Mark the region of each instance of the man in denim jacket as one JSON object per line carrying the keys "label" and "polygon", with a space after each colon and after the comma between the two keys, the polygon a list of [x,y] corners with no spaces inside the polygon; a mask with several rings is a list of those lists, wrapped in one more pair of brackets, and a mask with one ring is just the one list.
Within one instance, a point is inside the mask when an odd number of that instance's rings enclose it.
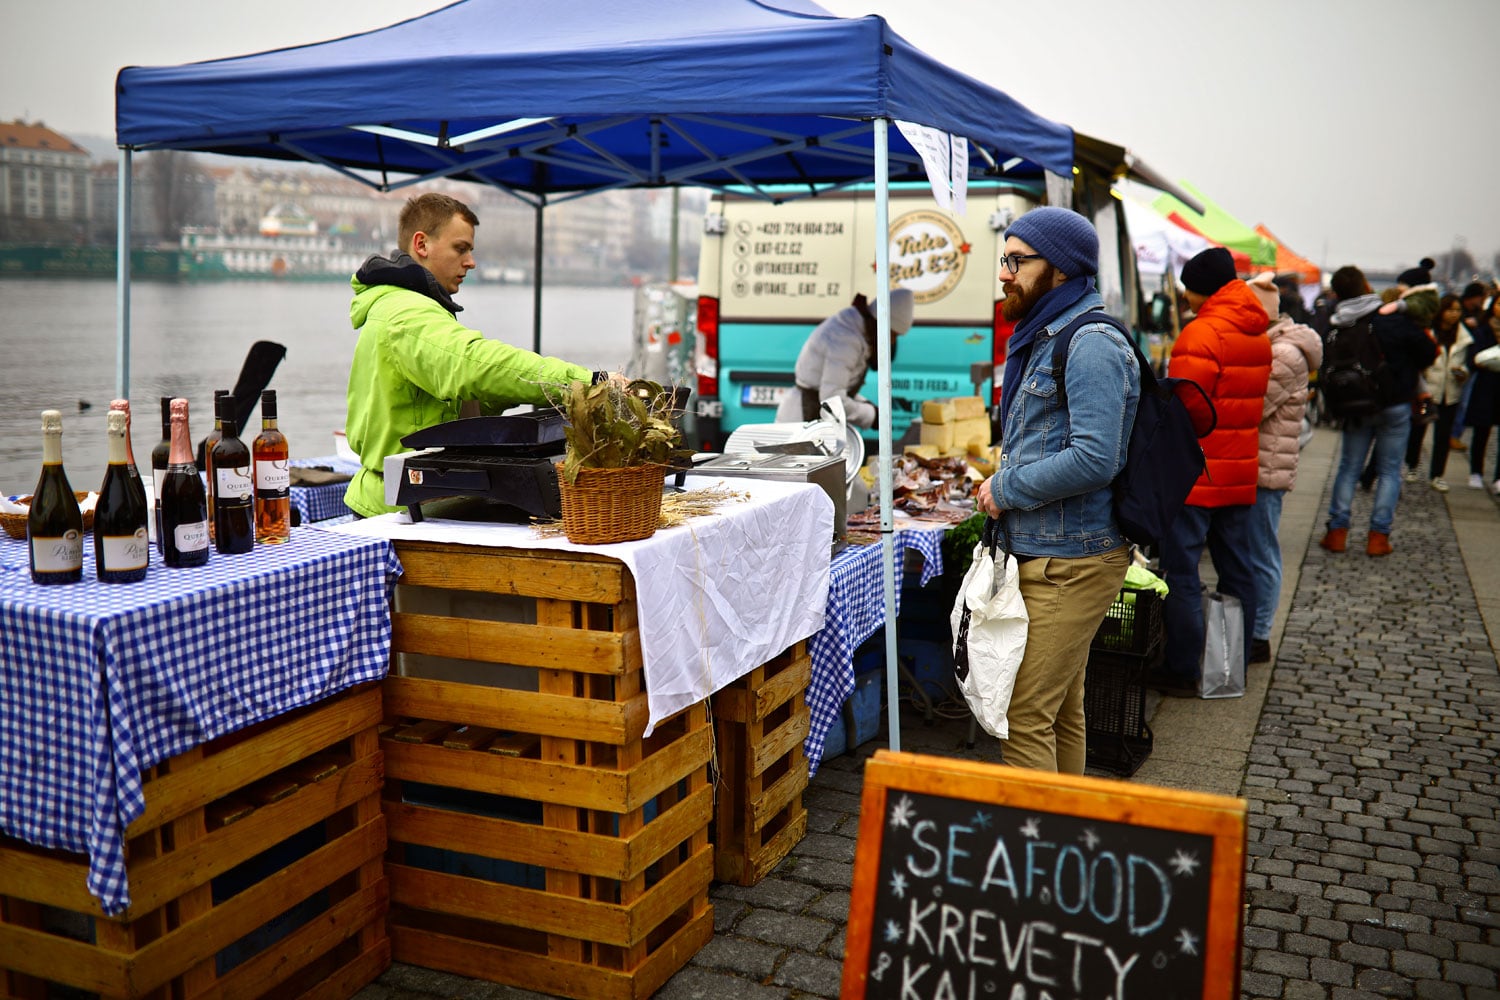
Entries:
{"label": "man in denim jacket", "polygon": [[1000,433],[1003,448],[999,469],[979,488],[978,505],[988,516],[1002,518],[1001,539],[1018,557],[1020,586],[1030,620],[1026,652],[1018,672],[1008,714],[1009,737],[1003,743],[1004,763],[1039,770],[1083,774],[1086,748],[1084,685],[1090,642],[1122,584],[1129,562],[1129,547],[1115,519],[1110,485],[1123,466],[1139,395],[1139,372],[1134,350],[1114,327],[1102,322],[1083,325],[1072,338],[1066,365],[1066,405],[1060,403],[1053,350],[1057,334],[1081,313],[1104,308],[1096,283],[1099,246],[1096,230],[1083,216],[1063,208],[1043,207],[1024,215],[1007,230],[1001,268],[1004,317],[1018,324],[1009,341],[1002,385]]}

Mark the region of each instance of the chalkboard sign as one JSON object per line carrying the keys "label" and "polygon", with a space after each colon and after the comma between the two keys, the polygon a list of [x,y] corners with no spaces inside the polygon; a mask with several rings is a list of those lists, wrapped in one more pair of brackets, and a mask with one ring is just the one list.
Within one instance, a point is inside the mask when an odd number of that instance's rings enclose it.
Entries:
{"label": "chalkboard sign", "polygon": [[1240,799],[881,750],[866,767],[841,997],[904,1000],[1153,1000],[1238,997],[1246,806]]}

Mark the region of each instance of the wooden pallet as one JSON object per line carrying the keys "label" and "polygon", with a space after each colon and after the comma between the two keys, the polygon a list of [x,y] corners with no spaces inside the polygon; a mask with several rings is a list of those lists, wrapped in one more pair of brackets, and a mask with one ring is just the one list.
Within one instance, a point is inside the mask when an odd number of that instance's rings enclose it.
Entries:
{"label": "wooden pallet", "polygon": [[712,704],[719,771],[714,825],[715,869],[717,879],[741,885],[754,885],[779,864],[806,833],[807,819],[801,796],[808,784],[808,766],[803,747],[811,723],[805,695],[812,671],[805,640],[713,695]]}
{"label": "wooden pallet", "polygon": [[130,909],[107,917],[86,887],[87,859],[0,837],[0,987],[8,997],[43,998],[55,983],[112,998],[348,997],[377,976],[391,961],[384,925],[388,892],[381,865],[386,825],[380,809],[379,687],[370,684],[183,753],[143,774],[145,812],[126,829]]}
{"label": "wooden pallet", "polygon": [[[391,834],[386,867],[392,885],[391,937],[396,960],[556,995],[587,998],[639,998],[652,994],[712,937],[709,757],[713,746],[705,703],[686,709],[643,738],[647,712],[633,580],[618,560],[570,552],[397,543],[404,571],[393,622],[393,651],[406,675],[385,680],[386,815]],[[479,594],[493,596],[510,610],[490,614]],[[467,681],[436,679],[455,662]],[[452,611],[408,597],[451,598]]]}

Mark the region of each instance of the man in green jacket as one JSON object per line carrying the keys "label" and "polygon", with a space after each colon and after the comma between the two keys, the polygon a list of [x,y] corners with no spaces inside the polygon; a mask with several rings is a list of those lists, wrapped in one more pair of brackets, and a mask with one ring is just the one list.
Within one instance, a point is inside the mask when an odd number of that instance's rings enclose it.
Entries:
{"label": "man in green jacket", "polygon": [[451,300],[469,271],[476,266],[473,250],[477,217],[468,206],[448,196],[432,193],[408,199],[399,216],[400,249],[391,259],[372,254],[352,278],[351,326],[360,331],[348,381],[346,431],[349,444],[360,455],[362,467],[346,489],[345,504],[360,516],[372,516],[401,509],[385,504],[384,458],[406,450],[400,439],[418,430],[458,417],[461,402],[476,401],[483,413],[494,414],[521,403],[546,404],[548,388],[576,381],[602,381],[609,375],[489,339],[455,319],[461,308]]}

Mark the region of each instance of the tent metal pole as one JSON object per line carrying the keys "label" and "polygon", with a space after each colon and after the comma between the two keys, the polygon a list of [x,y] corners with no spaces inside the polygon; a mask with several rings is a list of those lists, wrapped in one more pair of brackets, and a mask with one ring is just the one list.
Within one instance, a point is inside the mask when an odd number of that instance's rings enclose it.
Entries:
{"label": "tent metal pole", "polygon": [[885,622],[886,680],[890,750],[901,750],[899,716],[895,557],[893,503],[892,419],[889,242],[889,121],[878,117],[874,122],[876,245],[877,344],[879,429],[879,475]]}
{"label": "tent metal pole", "polygon": [[533,330],[532,349],[534,353],[541,354],[543,264],[544,219],[545,198],[538,201],[534,211],[533,299]]}
{"label": "tent metal pole", "polygon": [[132,151],[127,147],[122,147],[118,171],[117,216],[117,287],[116,291],[117,323],[116,398],[129,399],[130,365],[130,318],[131,242],[130,238],[132,211],[131,198]]}

